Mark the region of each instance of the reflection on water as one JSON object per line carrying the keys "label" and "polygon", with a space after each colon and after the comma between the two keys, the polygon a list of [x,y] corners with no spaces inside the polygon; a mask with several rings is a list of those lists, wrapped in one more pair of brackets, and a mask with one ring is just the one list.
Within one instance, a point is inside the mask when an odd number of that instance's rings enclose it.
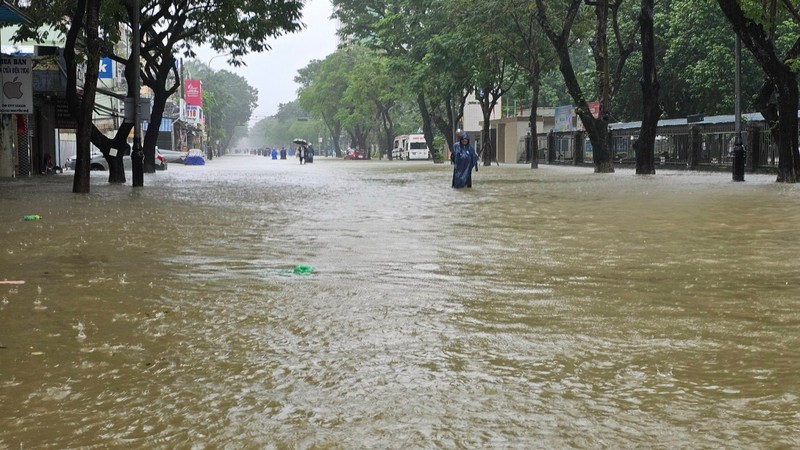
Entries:
{"label": "reflection on water", "polygon": [[[746,183],[731,183],[729,175],[668,172],[641,178],[628,171],[599,176],[584,168],[507,166],[479,171],[473,190],[451,191],[449,166],[424,163],[316,160],[312,165],[254,157],[224,157],[201,167],[175,166],[146,178],[145,189],[107,185],[102,176],[94,177],[91,195],[73,195],[68,176],[1,183],[0,280],[26,281],[23,285],[0,284],[0,448],[285,448],[600,448],[795,448],[800,446],[800,281],[796,264],[800,247],[800,189],[773,183],[774,177],[749,175]],[[314,265],[315,273],[305,277],[290,273],[297,264]],[[21,221],[23,214],[42,214],[38,222]]]}

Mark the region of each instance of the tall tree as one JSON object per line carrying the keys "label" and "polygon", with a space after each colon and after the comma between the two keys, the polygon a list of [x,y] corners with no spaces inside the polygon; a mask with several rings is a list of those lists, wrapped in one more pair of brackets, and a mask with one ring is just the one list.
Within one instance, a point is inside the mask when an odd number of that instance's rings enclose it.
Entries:
{"label": "tall tree", "polygon": [[[800,178],[800,153],[798,153],[798,126],[797,115],[799,98],[797,79],[800,54],[800,34],[788,34],[784,37],[790,43],[786,52],[780,52],[779,37],[775,31],[779,20],[786,20],[794,24],[795,29],[800,23],[800,14],[791,2],[767,1],[766,11],[761,2],[746,0],[716,0],[735,32],[760,65],[777,94],[778,134],[778,152],[779,156],[777,182],[797,183]],[[779,4],[784,10],[778,10]]]}
{"label": "tall tree", "polygon": [[[487,2],[487,6],[502,13],[505,20],[497,21],[500,33],[494,33],[498,47],[512,59],[524,74],[527,84],[527,88],[530,101],[529,127],[531,138],[531,168],[538,168],[538,162],[537,117],[539,104],[542,74],[553,59],[549,46],[545,46],[546,39],[538,25],[537,18],[537,11],[534,4],[527,0],[498,0],[496,5]],[[486,12],[491,15],[491,10]]]}
{"label": "tall tree", "polygon": [[294,138],[308,138],[320,135],[325,135],[325,125],[319,120],[306,120],[312,115],[299,107],[299,102],[296,100],[292,102],[280,104],[275,115],[262,119],[253,126],[250,133],[251,141],[260,147],[266,146],[291,147]]}
{"label": "tall tree", "polygon": [[253,112],[257,106],[258,90],[250,86],[245,78],[226,70],[222,70],[213,73],[208,84],[208,92],[214,95],[217,103],[207,110],[207,118],[211,119],[215,139],[213,143],[218,154],[226,154],[239,128],[246,127]]}
{"label": "tall tree", "polygon": [[298,71],[298,76],[294,79],[300,86],[298,93],[298,103],[304,110],[323,121],[334,142],[336,155],[341,157],[340,139],[343,132],[342,119],[338,112],[341,106],[341,99],[347,88],[348,71],[346,55],[341,50],[329,55],[324,61],[313,61],[306,67]]}
{"label": "tall tree", "polygon": [[[667,117],[684,117],[688,115],[701,113],[708,115],[730,114],[734,108],[732,91],[734,84],[734,33],[731,33],[729,24],[715,2],[688,0],[674,0],[668,3],[657,3],[658,13],[654,12],[655,24],[663,34],[659,42],[663,43],[663,63],[659,63],[662,100]],[[760,69],[750,55],[744,55],[742,62],[742,99],[748,101],[757,91],[763,77]]]}
{"label": "tall tree", "polygon": [[[614,172],[609,127],[612,118],[611,109],[613,97],[622,75],[625,64],[635,48],[635,38],[636,26],[629,27],[627,33],[622,32],[623,0],[599,0],[585,2],[595,13],[595,29],[591,41],[592,55],[594,60],[600,107],[599,117],[595,118],[591,112],[587,99],[574,70],[569,50],[573,28],[579,16],[584,0],[555,0],[548,9],[544,0],[536,0],[539,23],[553,46],[558,57],[561,72],[578,114],[589,136],[593,149],[594,168],[596,173]],[[613,55],[617,59],[612,69],[612,53],[609,48],[608,37],[609,22],[610,23],[615,46]],[[560,23],[548,15],[548,10],[563,10],[565,5],[566,10]]]}
{"label": "tall tree", "polygon": [[[181,84],[175,52],[179,45],[182,35],[171,31],[177,29],[181,30],[185,28],[187,16],[179,14],[172,14],[169,6],[165,4],[157,9],[151,9],[155,2],[145,11],[145,17],[141,24],[141,28],[146,36],[142,43],[142,48],[140,52],[143,62],[141,73],[142,84],[153,92],[152,105],[148,124],[161,124],[168,99],[180,88]],[[149,126],[146,130],[143,143],[144,157],[144,173],[155,173],[155,149],[158,137],[160,126]],[[130,18],[134,12],[131,6],[127,11]]]}
{"label": "tall tree", "polygon": [[476,70],[475,79],[476,85],[474,90],[477,94],[477,100],[481,107],[482,117],[481,147],[478,151],[482,157],[484,166],[488,166],[497,159],[496,153],[497,149],[492,144],[490,130],[492,116],[500,100],[511,88],[516,80],[516,73],[515,68],[506,57],[501,57],[502,53],[492,53],[489,57],[480,59],[484,64]]}
{"label": "tall tree", "polygon": [[380,126],[380,151],[390,158],[395,133],[394,112],[403,94],[403,85],[397,72],[391,69],[388,58],[383,57],[375,52],[362,47],[349,49],[356,52],[349,83],[345,95],[350,103],[367,107],[366,114],[374,116],[375,120]]}
{"label": "tall tree", "polygon": [[[205,64],[197,61],[189,61],[185,66],[192,75],[203,82],[203,102],[206,121],[206,129],[211,140],[210,145],[216,152],[226,153],[238,128],[246,126],[253,112],[257,106],[258,91],[249,84],[246,79],[227,70],[215,71]],[[214,157],[210,152],[208,157]]]}
{"label": "tall tree", "polygon": [[[417,92],[415,100],[418,112],[416,121],[417,125],[422,114],[430,123],[429,132],[437,132],[444,136],[447,148],[451,149],[456,140],[456,131],[463,116],[464,107],[472,88],[472,73],[467,43],[462,40],[463,32],[455,27],[446,27],[430,37],[424,46],[425,50],[421,64],[408,60],[393,58],[391,62],[394,73],[409,74],[405,87],[405,92]],[[432,148],[434,162],[443,162],[444,158],[435,144]],[[472,31],[473,27],[462,28]]]}
{"label": "tall tree", "polygon": [[452,16],[452,2],[441,0],[332,0],[334,7],[334,16],[339,19],[342,25],[340,31],[342,35],[383,53],[388,57],[397,60],[397,65],[405,67],[409,70],[407,74],[411,90],[415,91],[422,124],[422,130],[429,148],[436,150],[433,142],[434,130],[432,111],[436,109],[442,97],[438,95],[429,95],[429,87],[424,83],[426,67],[425,62],[431,40],[449,29],[448,25]]}
{"label": "tall tree", "polygon": [[[465,11],[464,18],[471,27],[453,27],[459,38],[469,49],[483,57],[468,59],[474,91],[482,112],[482,128],[479,153],[482,157],[484,166],[491,165],[492,161],[496,161],[496,148],[492,145],[490,132],[491,118],[500,100],[513,86],[517,79],[518,70],[511,55],[503,50],[503,46],[497,36],[505,33],[497,32],[503,29],[507,17],[502,14],[492,14],[481,1],[469,0],[461,0],[461,9]],[[476,32],[476,30],[494,30],[491,32]]]}

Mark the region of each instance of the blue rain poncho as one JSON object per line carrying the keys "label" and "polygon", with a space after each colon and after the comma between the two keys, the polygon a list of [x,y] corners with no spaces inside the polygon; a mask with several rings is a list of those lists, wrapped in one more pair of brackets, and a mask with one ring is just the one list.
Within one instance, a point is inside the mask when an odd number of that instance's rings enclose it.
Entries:
{"label": "blue rain poncho", "polygon": [[[478,170],[478,156],[470,142],[468,134],[465,132],[459,136],[460,141],[454,145],[451,155],[451,161],[454,167],[452,185],[453,188],[457,188],[472,187],[471,173],[472,169]],[[467,143],[462,143],[465,139]]]}

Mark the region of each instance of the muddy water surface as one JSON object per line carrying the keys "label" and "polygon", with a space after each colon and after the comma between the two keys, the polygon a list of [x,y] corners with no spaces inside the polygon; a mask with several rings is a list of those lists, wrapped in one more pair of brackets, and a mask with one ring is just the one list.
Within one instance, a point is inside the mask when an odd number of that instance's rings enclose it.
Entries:
{"label": "muddy water surface", "polygon": [[[69,175],[0,183],[0,280],[26,283],[0,285],[0,448],[797,448],[800,442],[800,188],[775,184],[773,176],[748,175],[746,183],[731,183],[729,174],[662,173],[641,178],[628,171],[598,176],[583,168],[509,166],[480,168],[473,190],[450,190],[450,166],[410,162],[317,160],[307,165],[250,156],[226,156],[201,167],[177,166],[146,177],[144,189],[107,185],[103,175],[94,175],[91,195],[72,195]],[[299,264],[315,268],[310,276],[291,272]],[[42,214],[41,221],[23,222],[24,214]]]}

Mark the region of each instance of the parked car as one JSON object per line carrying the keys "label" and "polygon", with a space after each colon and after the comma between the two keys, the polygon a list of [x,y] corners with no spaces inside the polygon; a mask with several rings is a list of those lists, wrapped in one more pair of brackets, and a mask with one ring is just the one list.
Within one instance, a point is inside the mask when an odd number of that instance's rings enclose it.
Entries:
{"label": "parked car", "polygon": [[[65,169],[71,170],[75,170],[76,165],[77,161],[77,156],[75,155],[68,158],[67,159],[64,165]],[[98,151],[93,151],[90,155],[90,161],[94,161],[97,158],[103,158],[102,153]]]}
{"label": "parked car", "polygon": [[[90,171],[108,171],[108,162],[101,152],[96,151],[91,153],[90,164]],[[156,170],[166,170],[168,164],[165,157],[160,154],[159,150],[156,150]],[[129,154],[123,157],[123,165],[125,170],[132,170],[132,162]],[[68,158],[65,165],[67,169],[75,170],[76,162],[76,156]]]}
{"label": "parked car", "polygon": [[344,158],[346,160],[367,159],[368,155],[366,151],[364,150],[357,150],[349,149],[346,154]]}
{"label": "parked car", "polygon": [[164,156],[165,160],[169,163],[178,163],[183,164],[185,161],[188,152],[181,151],[177,150],[161,149],[159,148],[158,150],[160,154]]}

